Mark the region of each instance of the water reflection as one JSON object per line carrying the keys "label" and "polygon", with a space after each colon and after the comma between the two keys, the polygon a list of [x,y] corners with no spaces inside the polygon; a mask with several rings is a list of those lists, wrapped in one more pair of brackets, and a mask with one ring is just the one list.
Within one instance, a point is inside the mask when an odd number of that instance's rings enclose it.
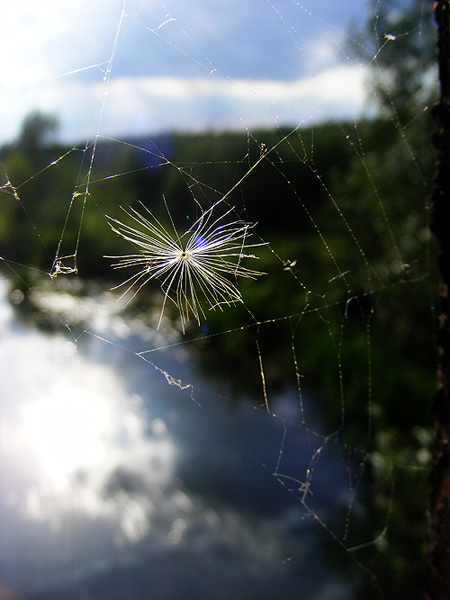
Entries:
{"label": "water reflection", "polygon": [[[59,310],[88,316],[91,335],[75,336],[71,331],[49,334],[19,325],[6,299],[7,289],[2,281],[0,310],[1,418],[0,459],[1,581],[34,599],[93,598],[97,599],[244,598],[342,598],[342,588],[326,575],[315,529],[297,500],[287,493],[272,474],[276,465],[290,473],[305,473],[317,442],[300,429],[287,430],[281,421],[245,405],[231,408],[219,397],[212,382],[201,382],[182,347],[172,354],[158,353],[158,370],[138,358],[142,345],[159,347],[175,340],[177,333],[167,328],[156,334],[153,328],[126,322],[106,296],[96,302],[76,300],[69,294],[59,296]],[[343,493],[342,482],[349,474],[332,459],[316,470],[315,502],[325,507],[332,479],[334,494]],[[169,385],[163,371],[195,384],[197,404],[191,400],[191,389]],[[295,400],[286,394],[280,399],[289,413]],[[114,342],[127,340],[127,350]]]}

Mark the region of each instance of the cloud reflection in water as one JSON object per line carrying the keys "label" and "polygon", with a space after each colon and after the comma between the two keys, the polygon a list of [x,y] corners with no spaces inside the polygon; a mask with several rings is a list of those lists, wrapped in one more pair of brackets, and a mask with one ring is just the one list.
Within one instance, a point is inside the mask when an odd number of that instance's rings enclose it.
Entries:
{"label": "cloud reflection in water", "polygon": [[[309,552],[314,542],[299,505],[279,503],[284,494],[262,462],[266,452],[276,461],[283,427],[269,415],[241,408],[230,410],[222,403],[202,410],[177,388],[168,385],[165,378],[131,353],[125,358],[119,347],[107,346],[111,362],[107,362],[98,347],[106,349],[103,341],[93,336],[78,349],[67,334],[46,334],[19,326],[5,300],[0,303],[0,430],[0,579],[37,600],[80,598],[142,600],[238,597],[275,599],[303,593],[318,598],[337,598],[341,590],[321,576],[311,578],[311,569],[322,569],[319,552]],[[106,306],[99,302],[103,315],[101,334],[107,337]],[[135,382],[128,388],[125,372]],[[132,371],[136,364],[145,371]],[[295,462],[302,454],[296,449]]]}
{"label": "cloud reflection in water", "polygon": [[46,335],[36,330],[25,330],[15,322],[7,303],[3,300],[0,311],[0,362],[1,366],[0,393],[1,402],[0,471],[1,480],[0,505],[2,526],[1,551],[19,586],[31,576],[23,573],[23,559],[37,543],[40,552],[34,558],[36,571],[30,580],[47,579],[58,563],[73,571],[75,555],[79,566],[87,567],[101,538],[102,560],[114,554],[114,548],[138,542],[151,532],[153,518],[158,518],[162,501],[168,518],[166,539],[172,527],[171,505],[176,515],[180,512],[180,494],[173,482],[176,449],[162,418],[149,419],[141,398],[126,391],[121,380],[110,366],[90,361],[62,334]]}

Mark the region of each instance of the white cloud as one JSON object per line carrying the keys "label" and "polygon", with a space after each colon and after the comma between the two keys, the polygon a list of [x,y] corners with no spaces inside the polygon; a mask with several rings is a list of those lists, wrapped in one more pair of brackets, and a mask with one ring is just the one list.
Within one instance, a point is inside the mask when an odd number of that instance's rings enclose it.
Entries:
{"label": "white cloud", "polygon": [[57,114],[61,120],[63,140],[78,143],[96,134],[115,137],[138,136],[169,130],[196,131],[208,128],[217,130],[251,128],[257,126],[272,127],[278,125],[296,126],[299,122],[358,116],[363,111],[366,101],[364,82],[366,71],[361,67],[341,65],[291,82],[266,79],[247,79],[233,80],[214,74],[208,77],[187,78],[173,77],[113,77],[106,88],[102,78],[97,82],[82,81],[77,75],[57,78],[41,85],[24,89],[17,94],[3,97],[8,122],[3,130],[4,140],[15,136],[21,120],[32,108]]}
{"label": "white cloud", "polygon": [[[244,3],[230,0],[226,7],[200,0],[188,5],[180,0],[142,2],[138,0],[96,0],[40,1],[7,2],[1,10],[2,22],[7,24],[0,40],[0,55],[4,58],[0,86],[0,143],[14,139],[25,115],[35,109],[59,115],[62,126],[62,138],[66,141],[82,141],[97,133],[114,136],[144,135],[171,129],[237,128],[296,124],[302,121],[356,115],[363,105],[362,71],[349,65],[338,67],[337,60],[349,60],[342,54],[344,22],[354,13],[363,11],[347,0],[337,11],[314,4],[309,8],[292,3],[262,4],[255,2]],[[111,65],[112,75],[100,130],[98,123],[104,97],[103,79],[117,34],[117,43]],[[122,22],[120,18],[123,5],[125,10]]]}

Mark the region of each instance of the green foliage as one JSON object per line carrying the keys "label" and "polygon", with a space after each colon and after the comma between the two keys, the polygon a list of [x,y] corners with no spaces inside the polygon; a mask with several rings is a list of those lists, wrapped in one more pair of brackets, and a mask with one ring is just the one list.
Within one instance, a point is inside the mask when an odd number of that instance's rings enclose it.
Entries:
{"label": "green foliage", "polygon": [[[243,134],[168,135],[151,144],[145,139],[119,146],[112,142],[102,142],[97,145],[93,170],[89,173],[92,148],[69,148],[54,144],[50,146],[43,143],[47,120],[33,115],[24,123],[23,132],[33,130],[33,144],[27,144],[24,151],[21,143],[2,148],[0,152],[5,180],[11,182],[11,188],[3,188],[4,210],[0,213],[1,252],[11,260],[49,272],[58,244],[62,244],[61,255],[73,253],[80,232],[79,270],[86,276],[113,276],[102,254],[119,253],[126,248],[110,232],[105,216],[121,217],[120,206],[138,208],[141,201],[159,218],[167,222],[163,193],[175,222],[184,228],[188,219],[195,220],[200,213],[200,206],[206,208],[225,195],[228,203],[236,206],[240,217],[252,221],[257,221],[260,234],[267,237],[277,236],[280,230],[293,236],[314,232],[314,226],[305,216],[305,205],[316,217],[327,198],[322,182],[317,176],[316,163],[327,180],[332,168],[348,165],[352,151],[343,138],[340,128],[335,125],[321,125],[310,131],[261,131],[250,136]],[[89,189],[86,195],[86,183],[89,176]],[[62,227],[67,215],[67,222],[63,233]]]}
{"label": "green foliage", "polygon": [[22,152],[30,158],[37,158],[39,151],[50,145],[53,140],[58,128],[58,121],[54,116],[41,113],[37,111],[30,114],[24,119],[18,141]]}
{"label": "green foliage", "polygon": [[431,5],[420,0],[386,0],[382,2],[370,0],[370,18],[348,45],[349,52],[364,59],[364,63],[372,65],[369,85],[379,106],[387,116],[395,116],[398,124],[405,126],[417,117],[417,109],[436,98],[437,90],[435,74],[435,28],[433,24]]}

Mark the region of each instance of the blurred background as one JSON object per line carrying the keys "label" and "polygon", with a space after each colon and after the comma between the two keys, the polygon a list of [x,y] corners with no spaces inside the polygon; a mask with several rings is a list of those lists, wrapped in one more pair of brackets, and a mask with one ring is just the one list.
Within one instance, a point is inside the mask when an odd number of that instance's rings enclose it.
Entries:
{"label": "blurred background", "polygon": [[[435,30],[429,5],[422,0],[370,2],[208,1],[47,2],[2,6],[4,75],[0,89],[0,428],[0,597],[10,599],[150,599],[239,598],[247,599],[420,598],[424,569],[432,424],[429,408],[436,385],[435,310],[438,282],[434,244],[429,232],[429,206],[434,163],[430,109],[436,99]],[[256,280],[231,278],[242,294],[243,303],[212,310],[203,300],[204,319],[191,318],[184,333],[177,307],[168,300],[158,329],[164,298],[159,281],[151,280],[129,304],[115,287],[134,273],[114,270],[108,257],[132,254],[137,249],[110,230],[108,216],[135,225],[120,208],[148,209],[165,228],[182,234],[217,201],[218,213],[254,224],[249,242],[256,257],[243,265],[266,273]]]}

